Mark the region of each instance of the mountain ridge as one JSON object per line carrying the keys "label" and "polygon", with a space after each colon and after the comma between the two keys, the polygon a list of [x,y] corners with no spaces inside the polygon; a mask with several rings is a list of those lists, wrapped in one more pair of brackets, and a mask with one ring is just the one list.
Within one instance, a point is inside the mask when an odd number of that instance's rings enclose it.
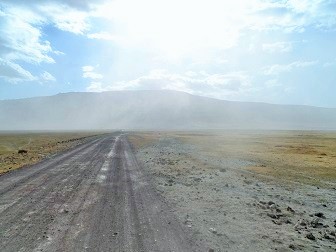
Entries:
{"label": "mountain ridge", "polygon": [[93,92],[79,92],[61,93],[56,95],[0,101],[0,130],[88,130],[111,129],[183,130],[212,129],[299,129],[322,130],[336,130],[336,108],[325,108],[303,105],[286,105],[255,102],[242,102],[222,100],[206,97],[192,95],[186,92],[172,91],[146,90],[148,91],[113,91],[97,93]]}
{"label": "mountain ridge", "polygon": [[288,106],[309,107],[317,108],[330,109],[336,109],[336,107],[326,107],[314,105],[300,104],[285,104],[275,103],[256,101],[246,101],[228,100],[217,98],[200,95],[196,94],[192,94],[184,91],[168,90],[116,90],[114,91],[104,91],[100,92],[84,91],[74,92],[76,91],[70,92],[61,92],[56,94],[50,95],[41,96],[27,97],[22,98],[4,99],[0,100],[0,102],[8,101],[27,100],[31,99],[42,98],[58,96],[74,94],[92,94],[113,93],[127,93],[132,92],[136,93],[149,92],[173,92],[180,93],[192,96],[214,100],[221,101],[237,103],[254,104],[261,104],[279,106]]}

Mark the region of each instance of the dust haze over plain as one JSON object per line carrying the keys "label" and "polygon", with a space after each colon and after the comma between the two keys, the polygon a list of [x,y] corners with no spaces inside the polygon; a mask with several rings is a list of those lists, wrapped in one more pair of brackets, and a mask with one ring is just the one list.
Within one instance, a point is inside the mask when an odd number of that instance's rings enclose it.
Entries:
{"label": "dust haze over plain", "polygon": [[299,130],[336,130],[336,109],[305,106],[283,105],[275,105],[263,103],[236,102],[191,95],[187,93],[175,91],[110,91],[112,92],[92,93],[88,92],[82,93],[65,93],[52,96],[0,101],[0,130],[85,130],[120,129],[163,130],[191,130],[214,129],[272,129],[288,130],[292,129]]}

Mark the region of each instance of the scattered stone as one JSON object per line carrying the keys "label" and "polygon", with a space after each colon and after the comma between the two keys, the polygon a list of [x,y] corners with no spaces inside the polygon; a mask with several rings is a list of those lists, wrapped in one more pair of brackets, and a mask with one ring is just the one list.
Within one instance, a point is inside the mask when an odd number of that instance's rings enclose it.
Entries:
{"label": "scattered stone", "polygon": [[303,219],[300,219],[295,225],[294,227],[296,231],[298,231],[303,228],[306,228],[308,225],[307,221]]}
{"label": "scattered stone", "polygon": [[320,222],[320,218],[318,217],[317,217],[313,219],[310,223],[313,228],[319,228],[323,227],[323,223]]}
{"label": "scattered stone", "polygon": [[320,218],[326,219],[325,218],[325,217],[323,213],[319,212],[317,213],[314,214],[314,215]]}
{"label": "scattered stone", "polygon": [[276,220],[272,220],[273,223],[277,225],[282,225],[282,221]]}
{"label": "scattered stone", "polygon": [[288,206],[287,209],[288,212],[295,213],[295,210]]}
{"label": "scattered stone", "polygon": [[290,244],[289,247],[290,249],[295,250],[296,250],[296,246],[292,244]]}
{"label": "scattered stone", "polygon": [[267,213],[267,217],[268,216],[273,219],[279,219],[279,216],[271,213]]}
{"label": "scattered stone", "polygon": [[168,182],[170,184],[174,183],[175,181],[173,179],[169,179]]}
{"label": "scattered stone", "polygon": [[315,236],[311,233],[308,233],[306,236],[307,239],[312,240],[316,240]]}
{"label": "scattered stone", "polygon": [[217,234],[217,230],[214,228],[210,228],[209,231],[214,234]]}
{"label": "scattered stone", "polygon": [[325,239],[331,240],[332,239],[329,235],[325,233],[324,236]]}

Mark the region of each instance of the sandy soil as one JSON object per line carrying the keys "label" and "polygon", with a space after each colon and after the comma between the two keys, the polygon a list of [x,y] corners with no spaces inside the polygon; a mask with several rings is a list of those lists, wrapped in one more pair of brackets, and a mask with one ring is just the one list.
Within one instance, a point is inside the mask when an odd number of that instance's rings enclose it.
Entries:
{"label": "sandy soil", "polygon": [[262,133],[258,132],[194,133],[141,132],[132,134],[129,138],[137,151],[137,158],[146,171],[152,178],[152,182],[185,226],[192,231],[195,241],[200,240],[211,251],[336,251],[336,183],[335,170],[336,166],[335,149],[336,135],[332,134],[311,132],[274,132]]}

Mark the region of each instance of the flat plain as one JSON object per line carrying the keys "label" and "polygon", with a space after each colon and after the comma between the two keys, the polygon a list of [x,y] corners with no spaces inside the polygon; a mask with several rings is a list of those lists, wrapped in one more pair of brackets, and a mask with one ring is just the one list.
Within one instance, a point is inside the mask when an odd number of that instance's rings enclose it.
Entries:
{"label": "flat plain", "polygon": [[291,251],[295,250],[312,251],[336,251],[336,132],[291,131],[204,131],[202,132],[134,132],[129,138],[137,151],[138,160],[152,179],[156,188],[172,207],[176,215],[202,242],[215,251]]}
{"label": "flat plain", "polygon": [[[336,251],[336,132],[286,131],[202,131],[198,132],[116,132],[108,134],[78,133],[37,133],[1,134],[1,168],[6,172],[0,178],[0,245],[1,251],[154,251]],[[18,154],[18,149],[26,149],[28,153]],[[18,168],[14,173],[6,171]]]}
{"label": "flat plain", "polygon": [[[20,168],[24,166],[36,163],[41,160],[61,151],[68,149],[82,142],[88,137],[101,133],[83,132],[0,132],[0,174],[1,174]],[[28,153],[19,154],[18,150],[24,150]]]}

